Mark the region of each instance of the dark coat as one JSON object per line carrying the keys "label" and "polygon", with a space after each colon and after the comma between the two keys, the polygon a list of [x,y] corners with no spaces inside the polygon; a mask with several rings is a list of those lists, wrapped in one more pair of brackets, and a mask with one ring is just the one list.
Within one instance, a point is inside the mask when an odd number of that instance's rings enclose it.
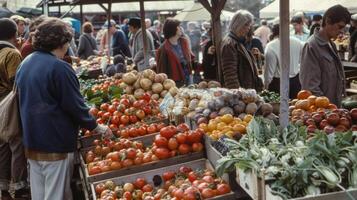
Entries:
{"label": "dark coat", "polygon": [[258,74],[253,55],[250,53],[233,33],[229,33],[223,40],[221,49],[223,78],[225,87],[230,88],[238,88],[240,87],[245,88],[256,89],[257,91],[261,91],[263,87],[262,80],[258,76]]}
{"label": "dark coat", "polygon": [[208,54],[208,50],[213,44],[212,40],[209,40],[205,46],[204,48],[203,55],[202,65],[204,70],[204,75],[205,79],[213,80],[217,80],[217,68],[215,55]]}

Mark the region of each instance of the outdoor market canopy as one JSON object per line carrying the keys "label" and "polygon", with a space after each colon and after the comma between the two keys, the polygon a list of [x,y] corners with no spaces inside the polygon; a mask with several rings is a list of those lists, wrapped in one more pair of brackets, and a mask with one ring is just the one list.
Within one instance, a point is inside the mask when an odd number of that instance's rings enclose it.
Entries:
{"label": "outdoor market canopy", "polygon": [[[317,13],[322,13],[328,9],[330,7],[337,4],[340,4],[348,8],[350,12],[355,13],[357,12],[357,0],[290,0],[290,4],[289,8],[290,14],[291,15],[299,11],[303,11],[307,14],[309,15]],[[260,10],[260,18],[274,18],[279,16],[279,0],[275,0],[274,2],[270,4],[266,7]]]}
{"label": "outdoor market canopy", "polygon": [[[211,16],[209,12],[204,7],[201,3],[197,2],[196,2],[186,7],[178,14],[174,17],[176,19],[182,21],[205,21],[211,19]],[[228,21],[233,17],[234,13],[228,11],[222,10],[221,15],[221,19],[224,21]]]}

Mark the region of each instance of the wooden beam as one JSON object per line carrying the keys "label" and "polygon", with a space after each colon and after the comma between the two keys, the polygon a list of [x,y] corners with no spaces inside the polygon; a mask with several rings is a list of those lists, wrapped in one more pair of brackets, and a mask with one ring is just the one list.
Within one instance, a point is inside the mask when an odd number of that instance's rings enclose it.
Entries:
{"label": "wooden beam", "polygon": [[108,22],[108,29],[107,33],[108,41],[107,40],[108,46],[108,54],[107,52],[108,60],[108,64],[110,64],[111,54],[111,37],[110,30],[111,24],[110,22],[112,17],[111,12],[112,3],[111,0],[109,0],[108,5],[107,14],[108,20],[107,18]]}
{"label": "wooden beam", "polygon": [[[148,51],[147,36],[146,29],[145,18],[144,1],[145,0],[140,0],[140,9],[141,23],[141,27],[143,39],[143,49],[145,65],[149,63],[147,59],[148,59]],[[132,55],[133,59],[135,55]]]}
{"label": "wooden beam", "polygon": [[281,64],[280,85],[280,114],[279,118],[280,124],[283,128],[287,127],[289,123],[289,71],[290,65],[290,45],[289,22],[289,0],[280,0],[280,7],[279,11],[280,13],[279,19],[280,17],[280,31],[279,35],[280,39],[280,52]]}
{"label": "wooden beam", "polygon": [[[112,3],[108,3],[108,8],[105,7],[102,3],[98,3],[99,6],[103,8],[104,11],[105,9],[105,12],[109,12],[109,5],[110,4]],[[81,5],[83,5],[82,3]],[[111,8],[110,9],[111,12]],[[110,6],[111,7],[111,4]]]}
{"label": "wooden beam", "polygon": [[221,47],[222,35],[222,30],[220,16],[222,8],[223,10],[224,5],[226,2],[226,0],[211,0],[213,12],[211,15],[212,21],[213,43],[216,49],[216,63],[217,67],[218,81],[222,83],[223,82],[222,67],[222,56],[220,52]]}
{"label": "wooden beam", "polygon": [[80,14],[81,24],[85,23],[84,22],[83,15],[83,6],[84,5],[80,4]]}

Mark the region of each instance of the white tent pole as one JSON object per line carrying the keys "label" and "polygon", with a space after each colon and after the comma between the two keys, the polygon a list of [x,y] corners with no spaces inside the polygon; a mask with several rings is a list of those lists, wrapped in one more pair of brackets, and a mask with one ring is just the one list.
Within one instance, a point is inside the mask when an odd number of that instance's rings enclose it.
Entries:
{"label": "white tent pole", "polygon": [[287,127],[289,120],[289,85],[290,51],[290,47],[289,18],[290,20],[289,13],[289,0],[280,0],[280,13],[279,11],[280,19],[280,31],[279,35],[280,39],[280,50],[281,64],[280,87],[280,97],[281,95],[280,104],[280,117],[279,115],[280,122],[281,127]]}

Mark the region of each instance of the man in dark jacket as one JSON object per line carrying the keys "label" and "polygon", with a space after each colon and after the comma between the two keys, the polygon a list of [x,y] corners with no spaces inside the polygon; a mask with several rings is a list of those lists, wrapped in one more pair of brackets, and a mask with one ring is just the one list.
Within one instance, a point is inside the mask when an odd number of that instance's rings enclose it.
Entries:
{"label": "man in dark jacket", "polygon": [[355,14],[351,16],[351,26],[349,32],[350,30],[350,45],[349,49],[350,49],[349,55],[350,59],[348,59],[352,62],[357,62],[357,14]]}
{"label": "man in dark jacket", "polygon": [[335,44],[330,40],[337,37],[343,30],[350,20],[350,14],[346,8],[340,5],[335,5],[327,10],[324,15],[321,29],[309,38],[302,51],[301,62],[300,80],[302,89],[308,90],[317,96],[325,96],[329,98],[330,102],[340,107],[342,99],[345,94],[345,76],[344,69],[338,54]]}

